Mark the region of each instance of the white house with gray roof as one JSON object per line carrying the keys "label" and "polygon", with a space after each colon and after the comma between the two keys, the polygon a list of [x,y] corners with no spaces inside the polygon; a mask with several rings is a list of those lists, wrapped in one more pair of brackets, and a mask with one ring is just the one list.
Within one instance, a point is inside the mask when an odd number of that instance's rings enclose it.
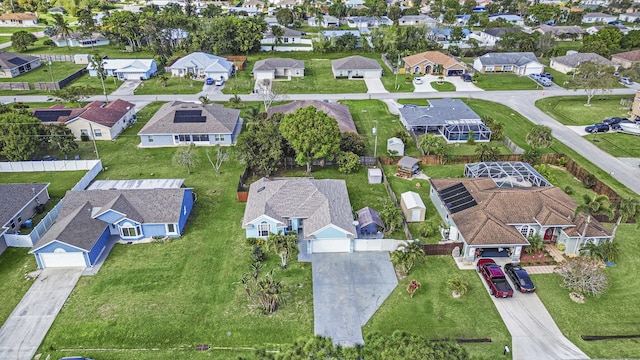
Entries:
{"label": "white house with gray roof", "polygon": [[164,104],[138,133],[141,139],[140,147],[163,147],[193,144],[201,146],[228,145],[234,145],[242,127],[242,120],[239,115],[241,110],[227,108],[218,104],[203,104],[175,101]]}
{"label": "white house with gray roof", "polygon": [[7,234],[18,234],[25,223],[29,224],[33,216],[38,212],[37,207],[47,203],[50,198],[48,192],[49,183],[24,183],[20,184],[0,184],[0,254],[5,250],[7,246],[29,247],[34,244],[15,243]]}
{"label": "white house with gray roof", "polygon": [[305,242],[307,253],[340,252],[353,252],[353,243],[357,235],[353,213],[345,181],[329,179],[318,180],[310,178],[283,178],[271,180],[263,178],[250,185],[249,193],[242,224],[248,238],[267,238],[269,234],[286,233],[297,233],[300,239]]}
{"label": "white house with gray roof", "polygon": [[41,62],[39,58],[34,56],[0,51],[0,78],[13,78],[30,71],[40,66]]}
{"label": "white house with gray roof", "polygon": [[514,52],[510,53],[488,53],[474,59],[473,66],[474,69],[482,73],[495,72],[510,72],[521,76],[526,75],[543,72],[544,68],[543,64],[539,62],[534,53],[530,52]]}
{"label": "white house with gray roof", "polygon": [[291,81],[291,77],[304,77],[305,66],[303,61],[287,58],[271,58],[257,61],[253,68],[253,76],[255,80],[269,79],[272,80],[278,78],[287,78]]}
{"label": "white house with gray roof", "polygon": [[202,52],[195,52],[180,58],[168,67],[173,77],[183,77],[190,73],[197,77],[229,80],[228,79],[234,71],[234,67],[233,63],[222,57]]}
{"label": "white house with gray roof", "polygon": [[575,71],[578,66],[582,63],[589,62],[595,63],[603,65],[610,66],[616,70],[618,69],[619,65],[595,53],[572,53],[567,55],[559,57],[551,58],[550,65],[551,68],[556,70],[565,74],[571,72]]}
{"label": "white house with gray roof", "polygon": [[159,187],[153,188],[76,190],[67,192],[56,221],[30,251],[35,256],[39,268],[58,267],[92,267],[104,251],[109,240],[114,238],[124,242],[137,242],[155,237],[165,238],[182,236],[187,220],[193,206],[194,200],[192,189],[183,187],[175,187],[168,181],[169,187],[156,182]]}
{"label": "white house with gray roof", "polygon": [[332,63],[332,70],[334,78],[378,78],[382,77],[382,73],[383,71],[381,65],[374,59],[364,57],[356,55],[331,61]]}
{"label": "white house with gray roof", "polygon": [[442,136],[449,143],[466,142],[471,134],[477,142],[488,142],[491,138],[491,132],[478,115],[461,100],[457,99],[429,99],[429,106],[406,105],[399,109],[401,122],[406,129],[417,134],[423,134],[428,133]]}

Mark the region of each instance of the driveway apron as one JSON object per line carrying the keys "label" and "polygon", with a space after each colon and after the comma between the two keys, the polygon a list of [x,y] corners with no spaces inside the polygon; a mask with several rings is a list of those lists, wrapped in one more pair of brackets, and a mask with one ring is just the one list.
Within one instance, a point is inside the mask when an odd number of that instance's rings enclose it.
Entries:
{"label": "driveway apron", "polygon": [[397,279],[388,252],[359,252],[355,253],[338,253],[312,254],[312,261],[314,310],[314,334],[331,337],[334,343],[344,346],[351,346],[364,343],[361,328],[371,317],[397,285]]}
{"label": "driveway apron", "polygon": [[382,83],[381,79],[377,78],[365,78],[364,80],[367,87],[367,93],[388,93],[388,91],[387,91]]}
{"label": "driveway apron", "polygon": [[44,269],[20,302],[0,329],[0,359],[28,360],[33,357],[57,315],[75,286],[84,268],[57,268],[53,269]]}

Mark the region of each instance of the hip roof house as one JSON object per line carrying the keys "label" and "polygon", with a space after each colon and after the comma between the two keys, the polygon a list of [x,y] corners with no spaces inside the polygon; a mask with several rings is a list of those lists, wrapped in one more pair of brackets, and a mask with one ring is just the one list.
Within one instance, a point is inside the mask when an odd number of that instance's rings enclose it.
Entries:
{"label": "hip roof house", "polygon": [[28,55],[12,53],[3,51],[0,51],[0,78],[13,78],[37,68],[42,64],[38,57]]}
{"label": "hip roof house", "polygon": [[367,58],[360,56],[352,56],[343,58],[332,61],[332,70],[334,78],[378,78],[382,77],[383,70],[380,64],[374,59]]}
{"label": "hip roof house", "polygon": [[543,72],[544,68],[543,64],[539,62],[534,53],[530,52],[514,52],[510,53],[488,53],[474,59],[473,65],[474,69],[482,73],[493,72],[510,72],[521,76],[526,75]]}
{"label": "hip roof house", "polygon": [[[116,77],[120,80],[146,80],[153,76],[157,71],[157,65],[154,59],[105,59],[102,65],[107,76],[111,76]],[[90,76],[98,76],[98,72],[90,61],[87,67]]]}
{"label": "hip roof house", "polygon": [[556,70],[565,74],[569,72],[575,71],[581,63],[590,62],[594,63],[613,67],[616,69],[620,66],[596,53],[573,53],[564,56],[551,58],[550,65],[551,68]]}
{"label": "hip roof house", "polygon": [[352,132],[356,133],[358,132],[348,106],[335,102],[327,102],[315,100],[298,100],[287,104],[271,107],[269,109],[267,113],[270,116],[275,113],[281,113],[285,114],[294,113],[297,109],[311,106],[315,107],[318,111],[323,111],[330,117],[336,119],[339,128],[341,132]]}
{"label": "hip roof house", "polygon": [[234,70],[234,64],[226,59],[225,58],[202,52],[195,52],[178,59],[168,67],[173,77],[182,77],[190,73],[197,77],[207,77],[215,79],[222,79],[227,80],[232,74]]}
{"label": "hip roof house", "polygon": [[447,76],[453,76],[460,75],[465,72],[467,68],[465,64],[450,56],[444,54],[438,51],[428,51],[421,53],[412,55],[403,58],[404,65],[403,65],[405,73],[412,74],[443,74]]}

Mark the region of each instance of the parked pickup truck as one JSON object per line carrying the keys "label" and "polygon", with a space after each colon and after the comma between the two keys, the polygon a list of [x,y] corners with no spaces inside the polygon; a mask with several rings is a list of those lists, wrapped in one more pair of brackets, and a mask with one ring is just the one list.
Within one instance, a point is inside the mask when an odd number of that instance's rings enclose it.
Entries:
{"label": "parked pickup truck", "polygon": [[482,258],[477,261],[477,270],[483,277],[489,286],[490,294],[496,297],[500,297],[505,298],[513,296],[513,290],[507,280],[505,275],[500,266],[495,263],[492,259]]}

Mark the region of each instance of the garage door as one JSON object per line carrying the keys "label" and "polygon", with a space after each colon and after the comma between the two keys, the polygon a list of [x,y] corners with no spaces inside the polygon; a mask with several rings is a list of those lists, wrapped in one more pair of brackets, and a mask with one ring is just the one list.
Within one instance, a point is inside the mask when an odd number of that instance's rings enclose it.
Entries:
{"label": "garage door", "polygon": [[82,252],[57,252],[52,253],[45,253],[39,254],[44,268],[59,267],[86,267],[84,255]]}
{"label": "garage door", "polygon": [[350,239],[323,239],[321,240],[312,240],[311,242],[312,250],[311,248],[312,253],[342,252],[350,252],[350,247],[351,243]]}

